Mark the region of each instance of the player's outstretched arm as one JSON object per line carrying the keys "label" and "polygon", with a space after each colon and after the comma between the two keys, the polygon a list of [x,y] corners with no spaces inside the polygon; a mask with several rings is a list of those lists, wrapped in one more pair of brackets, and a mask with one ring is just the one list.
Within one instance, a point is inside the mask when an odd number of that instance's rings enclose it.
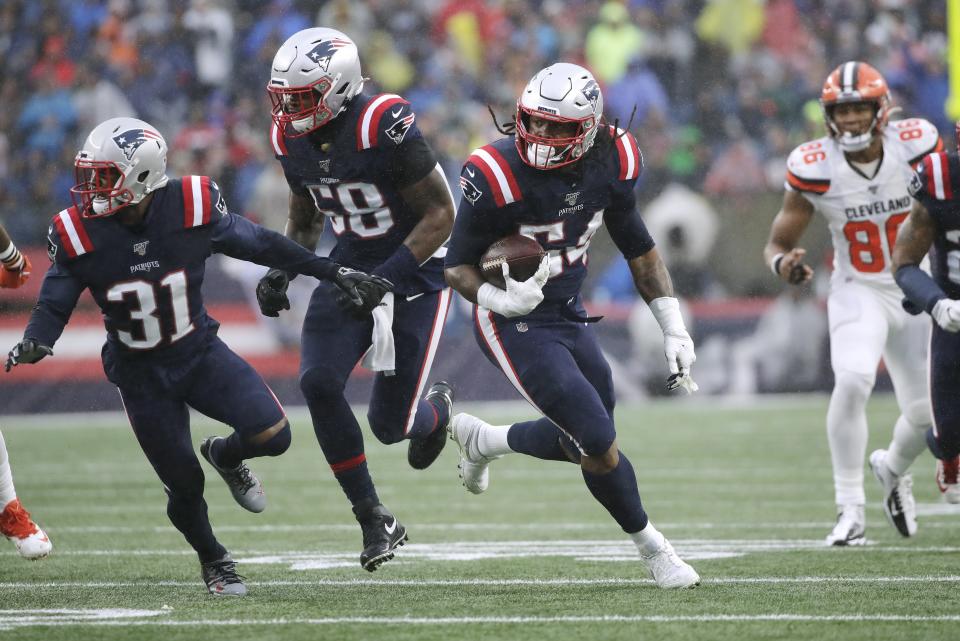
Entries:
{"label": "player's outstretched arm", "polygon": [[926,207],[919,200],[914,202],[909,218],[900,226],[892,255],[892,268],[896,281],[906,295],[904,306],[910,311],[918,310],[927,311],[941,328],[947,331],[954,332],[960,331],[960,301],[951,300],[929,274],[922,270],[919,265],[928,252],[933,241],[935,233],[935,225]]}
{"label": "player's outstretched arm", "polygon": [[671,374],[668,380],[668,389],[682,388],[689,393],[697,391],[698,387],[690,376],[690,369],[696,358],[693,342],[685,326],[679,307],[679,301],[675,298],[671,277],[658,251],[654,248],[641,255],[627,260],[637,289],[648,304],[660,326],[664,337],[664,351]]}
{"label": "player's outstretched arm", "polygon": [[24,284],[31,274],[32,267],[28,257],[19,251],[4,228],[0,224],[0,288],[17,288]]}
{"label": "player's outstretched arm", "polygon": [[801,237],[808,226],[814,214],[813,205],[798,192],[787,190],[784,194],[782,208],[773,221],[768,241],[764,249],[764,258],[767,264],[778,277],[791,284],[799,284],[807,282],[812,278],[814,271],[811,267],[803,262],[806,250],[797,246]]}

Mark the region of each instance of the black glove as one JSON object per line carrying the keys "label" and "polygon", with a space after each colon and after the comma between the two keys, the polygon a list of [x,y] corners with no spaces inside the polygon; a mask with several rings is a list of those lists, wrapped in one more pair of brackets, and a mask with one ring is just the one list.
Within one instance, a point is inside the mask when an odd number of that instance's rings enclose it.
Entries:
{"label": "black glove", "polygon": [[290,310],[290,304],[286,292],[289,284],[290,278],[286,271],[278,269],[270,269],[267,273],[259,282],[256,289],[256,296],[262,314],[269,317],[278,317],[281,310]]}
{"label": "black glove", "polygon": [[384,278],[340,266],[331,280],[341,291],[337,297],[337,301],[341,309],[362,317],[370,314],[374,308],[379,305],[384,295],[393,290],[393,284]]}
{"label": "black glove", "polygon": [[41,344],[36,339],[25,338],[9,351],[5,366],[5,371],[8,372],[15,366],[21,363],[25,363],[30,364],[35,363],[47,356],[53,354],[53,350],[48,346]]}

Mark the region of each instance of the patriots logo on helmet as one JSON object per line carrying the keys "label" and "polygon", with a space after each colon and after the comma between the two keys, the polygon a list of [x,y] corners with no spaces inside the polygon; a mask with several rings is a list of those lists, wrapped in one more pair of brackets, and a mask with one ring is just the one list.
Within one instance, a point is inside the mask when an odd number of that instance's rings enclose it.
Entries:
{"label": "patriots logo on helmet", "polygon": [[460,186],[464,196],[470,203],[475,204],[482,194],[482,192],[470,181],[461,175],[460,180]]}
{"label": "patriots logo on helmet", "polygon": [[158,133],[144,129],[131,129],[112,138],[115,143],[122,151],[127,160],[131,160],[136,151],[141,145],[150,140],[161,140],[162,138]]}
{"label": "patriots logo on helmet", "polygon": [[591,104],[595,110],[600,94],[600,88],[597,82],[592,80],[586,84],[582,90],[584,96]]}
{"label": "patriots logo on helmet", "polygon": [[332,57],[337,50],[351,44],[350,42],[339,38],[335,38],[331,40],[322,41],[316,44],[305,56],[317,64],[324,72],[328,71],[329,65]]}
{"label": "patriots logo on helmet", "polygon": [[398,120],[385,131],[386,135],[396,144],[399,145],[403,140],[407,132],[415,120],[415,114],[412,113],[407,116]]}

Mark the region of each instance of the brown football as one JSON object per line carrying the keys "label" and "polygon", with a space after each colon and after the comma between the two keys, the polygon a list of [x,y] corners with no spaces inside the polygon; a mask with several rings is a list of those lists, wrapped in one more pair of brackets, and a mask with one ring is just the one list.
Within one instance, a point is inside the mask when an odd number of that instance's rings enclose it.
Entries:
{"label": "brown football", "polygon": [[508,264],[511,276],[514,280],[523,281],[533,276],[537,269],[545,252],[540,243],[531,237],[516,234],[499,240],[492,244],[481,258],[479,266],[486,280],[500,288],[506,288],[501,266],[504,262]]}

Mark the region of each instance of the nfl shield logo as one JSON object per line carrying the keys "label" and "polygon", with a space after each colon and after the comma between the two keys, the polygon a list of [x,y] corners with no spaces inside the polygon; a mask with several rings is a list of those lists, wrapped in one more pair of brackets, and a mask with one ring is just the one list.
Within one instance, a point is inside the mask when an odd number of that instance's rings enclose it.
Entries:
{"label": "nfl shield logo", "polygon": [[331,159],[326,159],[324,160],[318,161],[319,170],[325,173],[329,173]]}
{"label": "nfl shield logo", "polygon": [[523,333],[524,333],[528,331],[528,327],[526,323],[524,322],[520,322],[516,323],[516,328],[518,332]]}
{"label": "nfl shield logo", "polygon": [[579,198],[580,192],[574,192],[565,194],[564,199],[568,206],[574,206]]}
{"label": "nfl shield logo", "polygon": [[149,241],[142,241],[144,242],[135,243],[133,246],[133,251],[140,256],[144,256],[146,252]]}

